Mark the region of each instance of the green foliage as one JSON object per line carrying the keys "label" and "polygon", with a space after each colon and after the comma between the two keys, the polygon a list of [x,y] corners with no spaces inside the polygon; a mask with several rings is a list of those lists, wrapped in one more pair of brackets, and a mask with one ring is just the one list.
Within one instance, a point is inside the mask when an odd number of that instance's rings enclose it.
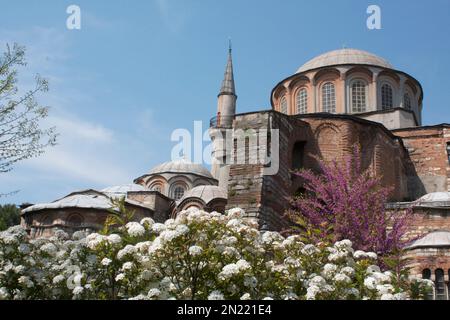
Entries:
{"label": "green foliage", "polygon": [[47,117],[49,108],[41,105],[36,101],[37,94],[48,91],[48,82],[36,74],[34,88],[22,94],[18,87],[18,68],[26,66],[25,55],[25,47],[14,44],[12,48],[8,45],[3,55],[0,55],[0,173],[12,170],[14,164],[19,161],[37,156],[41,154],[47,146],[52,146],[56,144],[56,134],[54,128],[43,129],[40,125],[41,120]]}
{"label": "green foliage", "polygon": [[125,226],[129,222],[133,221],[133,218],[135,214],[135,210],[130,210],[126,207],[125,196],[120,198],[111,200],[113,207],[108,210],[110,214],[108,216],[105,222],[103,230],[102,229],[101,234],[106,235],[116,232]]}
{"label": "green foliage", "polygon": [[0,231],[6,230],[7,229],[12,226],[17,225],[20,223],[20,209],[16,206],[12,204],[8,204],[6,205],[0,205]]}

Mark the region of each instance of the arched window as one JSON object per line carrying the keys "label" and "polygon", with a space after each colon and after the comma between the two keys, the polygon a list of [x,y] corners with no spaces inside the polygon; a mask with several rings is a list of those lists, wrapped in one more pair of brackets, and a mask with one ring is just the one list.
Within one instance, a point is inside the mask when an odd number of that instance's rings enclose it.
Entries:
{"label": "arched window", "polygon": [[288,110],[287,100],[285,96],[283,96],[280,101],[280,112],[286,114],[287,114]]}
{"label": "arched window", "polygon": [[323,112],[335,113],[336,111],[335,87],[333,83],[329,82],[323,85],[322,90],[322,106]]}
{"label": "arched window", "polygon": [[408,110],[411,110],[411,101],[410,97],[408,93],[405,93],[404,96],[404,108]]}
{"label": "arched window", "polygon": [[299,114],[303,114],[307,113],[307,90],[304,88],[303,88],[299,90],[297,94],[297,113]]}
{"label": "arched window", "polygon": [[382,110],[388,110],[393,108],[393,91],[392,87],[388,84],[384,84],[381,89],[382,103]]}
{"label": "arched window", "polygon": [[435,272],[435,284],[436,300],[445,300],[447,299],[446,294],[445,282],[444,277],[444,271],[441,269],[437,269]]}
{"label": "arched window", "polygon": [[351,86],[352,111],[352,113],[358,113],[365,112],[366,110],[366,85],[363,81],[360,80],[354,81]]}
{"label": "arched window", "polygon": [[162,186],[160,184],[156,184],[152,186],[151,189],[153,191],[157,192],[162,193]]}
{"label": "arched window", "polygon": [[184,196],[185,190],[182,186],[176,186],[173,191],[173,199],[177,201],[181,199]]}
{"label": "arched window", "polygon": [[67,221],[70,226],[77,227],[81,226],[83,222],[83,218],[79,215],[77,214],[73,214],[75,215],[71,215],[68,219],[68,221]]}
{"label": "arched window", "polygon": [[51,215],[47,215],[47,217],[46,215],[42,221],[42,224],[46,226],[51,226],[53,223],[53,217]]}

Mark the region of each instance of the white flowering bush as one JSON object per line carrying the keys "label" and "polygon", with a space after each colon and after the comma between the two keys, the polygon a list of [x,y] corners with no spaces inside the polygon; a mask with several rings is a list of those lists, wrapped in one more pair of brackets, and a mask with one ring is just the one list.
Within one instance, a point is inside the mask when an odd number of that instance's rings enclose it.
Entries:
{"label": "white flowering bush", "polygon": [[25,230],[17,226],[0,233],[0,299],[217,299],[375,299],[423,299],[433,283],[420,279],[404,279],[402,287],[398,285],[392,272],[382,272],[377,265],[377,254],[368,252],[354,251],[349,240],[340,241],[331,246],[324,243],[314,245],[302,243],[298,236],[284,237],[275,232],[259,232],[257,221],[244,217],[244,212],[240,209],[229,210],[226,215],[192,209],[179,213],[176,219],[169,219],[163,225],[147,218],[139,222],[127,222],[108,233],[86,235],[77,231],[70,239],[64,232],[58,231],[51,239],[28,240]]}

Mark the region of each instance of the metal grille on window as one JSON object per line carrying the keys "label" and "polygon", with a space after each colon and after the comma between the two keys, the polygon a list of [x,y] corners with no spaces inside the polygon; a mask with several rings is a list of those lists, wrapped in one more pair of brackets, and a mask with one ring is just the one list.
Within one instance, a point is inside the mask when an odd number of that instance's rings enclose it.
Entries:
{"label": "metal grille on window", "polygon": [[335,87],[333,83],[327,83],[323,85],[322,90],[322,94],[323,110],[324,112],[335,113],[336,111]]}
{"label": "metal grille on window", "polygon": [[297,94],[297,113],[299,114],[303,114],[307,113],[307,93],[306,89],[301,89]]}
{"label": "metal grille on window", "polygon": [[411,101],[410,97],[408,93],[407,92],[404,96],[404,107],[409,110],[411,110]]}
{"label": "metal grille on window", "polygon": [[286,97],[282,97],[280,104],[280,109],[282,113],[287,114],[288,109]]}
{"label": "metal grille on window", "polygon": [[393,108],[393,91],[391,86],[387,84],[384,84],[381,89],[382,97],[382,109],[384,110],[388,110]]}
{"label": "metal grille on window", "polygon": [[177,201],[181,199],[183,197],[184,193],[185,192],[183,187],[176,187],[174,190],[174,199]]}
{"label": "metal grille on window", "polygon": [[352,100],[352,112],[357,113],[365,112],[366,110],[366,88],[365,84],[361,81],[357,81],[352,84],[351,90]]}

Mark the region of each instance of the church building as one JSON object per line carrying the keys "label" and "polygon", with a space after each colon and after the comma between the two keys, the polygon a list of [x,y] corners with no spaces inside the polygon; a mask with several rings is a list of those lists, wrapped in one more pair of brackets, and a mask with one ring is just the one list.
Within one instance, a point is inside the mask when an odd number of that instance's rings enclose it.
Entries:
{"label": "church building", "polygon": [[[352,152],[355,144],[361,148],[362,166],[380,178],[383,186],[393,187],[388,210],[413,210],[413,223],[407,235],[414,240],[407,248],[408,256],[412,257],[411,272],[433,280],[436,284],[434,299],[449,299],[450,289],[450,123],[422,126],[424,91],[419,81],[404,71],[398,70],[386,60],[371,53],[353,49],[340,49],[320,55],[305,63],[290,76],[278,82],[270,93],[270,109],[247,113],[237,113],[237,97],[233,72],[232,53],[230,48],[224,78],[218,97],[217,113],[211,120],[209,130],[213,146],[212,157],[214,161],[210,171],[202,166],[183,159],[168,162],[157,166],[128,185],[112,187],[101,190],[87,190],[75,192],[53,202],[33,205],[22,209],[22,223],[33,237],[49,236],[58,228],[72,233],[77,230],[95,231],[101,227],[112,207],[110,198],[124,197],[127,206],[136,212],[136,218],[149,217],[162,221],[176,216],[177,212],[192,207],[213,211],[224,212],[229,208],[240,207],[251,217],[257,218],[262,230],[281,230],[289,225],[282,217],[289,204],[287,200],[302,189],[302,181],[292,172],[297,169],[318,170],[318,159],[341,161]],[[269,156],[270,162],[256,161],[261,155]],[[276,162],[276,171],[268,173],[268,168]],[[276,156],[272,149],[276,143]]]}

